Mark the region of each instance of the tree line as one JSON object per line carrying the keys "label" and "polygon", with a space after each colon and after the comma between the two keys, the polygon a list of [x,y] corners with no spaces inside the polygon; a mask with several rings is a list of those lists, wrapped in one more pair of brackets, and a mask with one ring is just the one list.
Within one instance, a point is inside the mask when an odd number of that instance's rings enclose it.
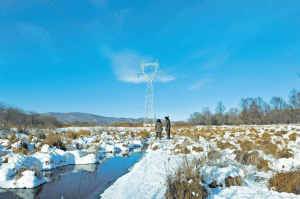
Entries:
{"label": "tree line", "polygon": [[64,126],[64,123],[58,120],[56,117],[52,116],[44,116],[38,113],[34,112],[26,112],[20,109],[5,105],[0,103],[0,122],[2,129],[4,132],[8,132],[11,128],[17,128],[18,133],[26,133],[28,128],[47,129],[59,128]]}
{"label": "tree line", "polygon": [[265,102],[261,97],[253,98],[242,98],[239,103],[239,108],[230,108],[226,113],[226,108],[221,101],[217,103],[215,110],[215,114],[212,113],[208,107],[203,107],[202,112],[195,112],[190,115],[188,122],[198,125],[228,125],[251,124],[285,124],[296,123],[300,122],[300,92],[294,88],[289,94],[289,99],[287,103],[283,98],[274,96],[269,102]]}

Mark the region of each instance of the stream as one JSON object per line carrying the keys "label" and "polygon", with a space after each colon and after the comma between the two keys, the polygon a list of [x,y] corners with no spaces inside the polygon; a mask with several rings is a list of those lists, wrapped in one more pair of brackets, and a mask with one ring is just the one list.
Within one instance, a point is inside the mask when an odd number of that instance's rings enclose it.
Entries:
{"label": "stream", "polygon": [[111,154],[107,154],[107,156],[102,163],[97,164],[75,165],[70,165],[61,167],[48,171],[42,171],[43,176],[48,180],[48,182],[32,189],[0,189],[0,198],[7,199],[11,198],[38,199],[61,199],[62,195],[66,199],[89,198],[93,199],[95,198],[99,199],[101,194],[120,177],[127,173],[129,168],[135,164],[145,153],[146,150],[141,148],[137,148],[128,153]]}

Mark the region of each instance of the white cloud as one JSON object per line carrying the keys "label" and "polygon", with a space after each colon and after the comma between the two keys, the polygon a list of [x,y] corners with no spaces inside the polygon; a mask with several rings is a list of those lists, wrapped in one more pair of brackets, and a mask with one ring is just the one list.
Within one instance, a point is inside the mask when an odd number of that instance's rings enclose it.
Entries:
{"label": "white cloud", "polygon": [[[107,52],[107,56],[111,61],[111,66],[118,80],[121,81],[129,83],[142,83],[146,82],[146,79],[143,73],[137,74],[141,71],[140,64],[142,62],[138,62],[138,60],[143,61],[143,63],[151,63],[156,61],[157,60],[149,56],[142,56],[137,53],[129,51],[124,51],[119,53],[115,53]],[[155,81],[160,82],[168,82],[176,79],[176,77],[162,73],[162,77],[160,72],[158,72],[155,77]],[[153,65],[150,69],[149,73],[146,73],[148,76],[152,74],[154,72],[153,68]],[[144,71],[148,72],[148,69]],[[162,70],[163,72],[163,67]]]}
{"label": "white cloud", "polygon": [[109,1],[107,0],[89,0],[92,4],[92,5],[98,9],[104,8],[108,6],[107,5],[109,4]]}
{"label": "white cloud", "polygon": [[199,88],[200,88],[206,85],[209,85],[213,82],[215,81],[212,79],[202,79],[200,80],[190,87],[189,89],[193,90]]}
{"label": "white cloud", "polygon": [[17,29],[23,32],[33,36],[37,38],[45,41],[50,43],[54,43],[53,42],[52,38],[49,32],[42,27],[33,24],[27,23],[20,23],[15,26],[16,28]]}

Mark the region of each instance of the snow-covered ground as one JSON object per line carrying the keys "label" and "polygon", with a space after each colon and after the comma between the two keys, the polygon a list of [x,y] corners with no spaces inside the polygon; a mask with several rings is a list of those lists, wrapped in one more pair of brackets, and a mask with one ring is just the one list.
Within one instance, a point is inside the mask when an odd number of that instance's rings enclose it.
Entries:
{"label": "snow-covered ground", "polygon": [[58,129],[53,132],[35,132],[33,129],[30,135],[21,134],[17,133],[2,135],[2,139],[0,139],[0,188],[33,188],[49,181],[45,176],[41,175],[41,170],[50,170],[62,166],[73,164],[93,164],[102,161],[111,154],[116,153],[125,154],[138,147],[143,147],[147,139],[145,136],[150,133],[150,129],[144,128],[130,128],[130,132],[124,128],[94,128],[84,127],[82,128],[72,128]]}
{"label": "snow-covered ground", "polygon": [[[267,126],[234,126],[212,127],[208,128],[199,126],[195,128],[183,128],[173,129],[173,140],[162,139],[161,141],[153,139],[153,137],[148,140],[149,146],[147,153],[143,159],[135,165],[130,172],[120,178],[101,195],[101,198],[165,198],[165,194],[167,190],[167,176],[171,174],[175,174],[177,170],[186,161],[195,165],[204,181],[202,183],[209,192],[208,198],[213,198],[217,199],[224,198],[291,198],[300,198],[299,195],[284,192],[280,193],[274,188],[268,188],[269,181],[277,172],[286,172],[294,170],[300,165],[299,150],[300,140],[299,136],[300,126],[294,125],[271,125]],[[246,154],[258,154],[261,159],[266,161],[266,167],[260,167],[260,165],[248,164],[237,160],[235,151],[243,151],[248,147]],[[242,181],[242,185],[226,187],[226,178],[234,178],[238,176]],[[209,188],[212,182],[217,184],[217,188]],[[254,145],[244,146],[249,141],[254,143]],[[288,154],[282,155],[281,151],[287,151]],[[211,156],[213,151],[219,155]],[[274,149],[277,151],[270,151]]]}
{"label": "snow-covered ground", "polygon": [[[70,164],[88,164],[103,161],[113,153],[119,152],[122,156],[132,149],[148,144],[149,146],[146,154],[128,173],[120,178],[101,195],[102,198],[164,198],[168,188],[168,177],[176,174],[179,168],[186,162],[193,166],[193,170],[198,171],[202,181],[198,182],[207,189],[210,198],[300,198],[300,196],[293,193],[277,192],[275,187],[269,187],[269,180],[279,173],[284,173],[297,170],[300,165],[300,125],[265,125],[263,126],[233,126],[209,127],[205,126],[173,128],[171,133],[172,139],[166,140],[165,132],[162,140],[155,140],[153,130],[149,128],[112,127],[108,128],[98,127],[94,128],[86,127],[74,127],[57,129],[52,134],[49,129],[43,138],[40,133],[32,131],[33,136],[21,134],[15,134],[15,136],[3,136],[0,140],[0,188],[32,188],[48,181],[46,177],[39,174],[39,170],[50,170],[57,167]],[[240,179],[240,184],[227,185],[229,178],[234,179]],[[25,142],[27,147],[25,155],[21,153]],[[58,136],[62,143],[57,142]]]}

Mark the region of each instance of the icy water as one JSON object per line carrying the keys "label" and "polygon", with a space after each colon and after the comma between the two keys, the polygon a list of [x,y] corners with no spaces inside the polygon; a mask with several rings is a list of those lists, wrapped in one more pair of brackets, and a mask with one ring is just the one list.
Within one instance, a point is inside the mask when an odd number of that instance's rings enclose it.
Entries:
{"label": "icy water", "polygon": [[61,199],[62,195],[65,199],[88,198],[100,198],[100,194],[120,177],[128,172],[128,169],[136,163],[146,151],[138,148],[127,154],[122,153],[118,154],[107,154],[112,156],[105,159],[103,163],[83,165],[71,165],[57,168],[50,171],[43,171],[43,174],[49,182],[32,189],[0,189],[0,198],[6,199],[13,198],[36,199]]}

